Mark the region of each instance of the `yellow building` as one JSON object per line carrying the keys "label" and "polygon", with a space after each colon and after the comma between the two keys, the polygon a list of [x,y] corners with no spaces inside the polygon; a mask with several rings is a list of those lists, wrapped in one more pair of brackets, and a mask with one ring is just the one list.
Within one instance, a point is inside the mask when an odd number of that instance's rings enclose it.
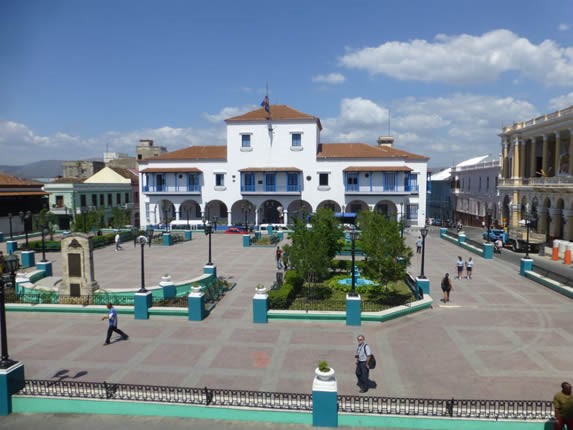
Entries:
{"label": "yellow building", "polygon": [[505,127],[500,135],[502,142],[502,172],[498,187],[500,208],[502,219],[509,229],[518,227],[520,221],[528,216],[532,218],[531,226],[539,233],[545,234],[548,244],[553,239],[562,239],[573,241],[573,154],[573,105],[568,108]]}

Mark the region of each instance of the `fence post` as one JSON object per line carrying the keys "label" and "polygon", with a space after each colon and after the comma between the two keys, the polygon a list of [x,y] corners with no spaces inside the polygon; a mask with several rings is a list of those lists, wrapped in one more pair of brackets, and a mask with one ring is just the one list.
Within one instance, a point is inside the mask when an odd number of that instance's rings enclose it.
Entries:
{"label": "fence post", "polygon": [[149,290],[145,292],[139,292],[135,293],[134,302],[134,319],[142,319],[146,320],[149,319],[149,309],[152,305],[152,294]]}
{"label": "fence post", "polygon": [[21,264],[22,268],[26,268],[30,267],[35,266],[35,252],[33,251],[22,251],[21,254]]}
{"label": "fence post", "polygon": [[346,296],[346,325],[353,326],[361,326],[361,303],[362,303],[360,295],[354,296],[350,296],[348,293]]}
{"label": "fence post", "polygon": [[253,323],[260,323],[264,324],[268,323],[268,294],[266,288],[256,288],[256,292],[253,298],[252,307],[253,305]]}
{"label": "fence post", "polygon": [[329,372],[322,372],[317,368],[315,371],[315,376],[313,382],[312,394],[313,412],[313,426],[320,427],[338,427],[338,422],[337,383],[334,369],[330,368]]}

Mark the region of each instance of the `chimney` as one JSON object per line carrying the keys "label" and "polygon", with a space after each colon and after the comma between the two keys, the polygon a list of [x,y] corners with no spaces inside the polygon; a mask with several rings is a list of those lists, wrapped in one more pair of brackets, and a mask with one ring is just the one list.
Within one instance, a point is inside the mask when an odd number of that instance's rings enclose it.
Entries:
{"label": "chimney", "polygon": [[392,147],[394,142],[394,138],[391,136],[379,136],[377,140],[378,147]]}

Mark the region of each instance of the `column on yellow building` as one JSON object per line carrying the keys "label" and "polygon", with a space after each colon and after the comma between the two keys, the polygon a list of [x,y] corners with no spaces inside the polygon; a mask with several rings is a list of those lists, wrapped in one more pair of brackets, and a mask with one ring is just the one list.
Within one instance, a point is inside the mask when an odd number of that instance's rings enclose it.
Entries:
{"label": "column on yellow building", "polygon": [[569,146],[568,150],[569,158],[569,169],[568,171],[569,175],[573,176],[573,128],[569,128],[570,137],[569,140]]}
{"label": "column on yellow building", "polygon": [[531,140],[529,147],[530,147],[530,151],[529,154],[530,158],[530,162],[529,177],[535,177],[536,175],[536,144],[536,139],[537,138],[533,137],[529,140]]}
{"label": "column on yellow building", "polygon": [[563,231],[563,239],[569,241],[573,241],[573,210],[569,209],[563,209],[563,219],[565,223]]}
{"label": "column on yellow building", "polygon": [[546,234],[547,230],[546,228],[547,226],[547,208],[545,207],[539,207],[537,210],[538,214],[537,231],[537,233],[544,234]]}
{"label": "column on yellow building", "polygon": [[519,178],[520,176],[519,168],[520,166],[520,150],[521,146],[520,144],[520,140],[518,136],[515,136],[512,144],[513,148],[513,157],[512,174],[512,178]]}
{"label": "column on yellow building", "polygon": [[542,158],[542,169],[544,173],[544,175],[548,175],[549,159],[549,148],[548,135],[546,134],[541,137],[543,137]]}
{"label": "column on yellow building", "polygon": [[555,176],[560,173],[560,159],[561,149],[560,136],[561,136],[559,131],[557,131],[553,134],[555,134],[555,147],[554,166],[553,175],[551,176]]}
{"label": "column on yellow building", "polygon": [[511,230],[519,227],[520,215],[520,203],[519,205],[520,197],[518,191],[513,191],[512,196],[512,202],[510,206],[510,220],[509,224]]}
{"label": "column on yellow building", "polygon": [[509,141],[507,137],[503,137],[502,148],[502,178],[508,178],[509,173],[508,170],[509,166],[508,162],[509,152]]}

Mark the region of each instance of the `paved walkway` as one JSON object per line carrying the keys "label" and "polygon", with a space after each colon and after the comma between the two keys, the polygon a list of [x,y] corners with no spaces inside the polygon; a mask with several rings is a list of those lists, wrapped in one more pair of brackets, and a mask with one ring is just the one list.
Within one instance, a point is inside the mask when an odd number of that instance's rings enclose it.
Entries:
{"label": "paved walkway", "polygon": [[[106,325],[97,315],[21,313],[9,312],[8,317],[9,349],[11,357],[25,362],[27,378],[97,381],[291,392],[310,392],[314,369],[319,360],[326,359],[336,371],[340,394],[358,394],[354,373],[355,337],[363,332],[380,362],[371,375],[379,387],[369,393],[376,396],[405,396],[438,398],[529,399],[551,399],[562,381],[571,378],[573,347],[573,314],[570,300],[518,275],[518,267],[500,259],[484,260],[474,255],[474,280],[455,280],[451,304],[440,304],[439,282],[445,271],[453,273],[456,256],[469,257],[468,252],[438,237],[437,231],[432,231],[426,240],[425,272],[431,281],[435,305],[432,309],[385,323],[365,323],[360,327],[349,327],[340,322],[270,321],[268,325],[253,324],[251,299],[257,284],[271,285],[275,277],[274,248],[242,248],[242,236],[216,234],[213,238],[213,258],[219,274],[237,283],[237,287],[222,300],[207,319],[201,322],[191,322],[181,317],[153,317],[145,322],[120,313],[120,327],[131,336],[130,341],[119,341],[103,347]],[[175,282],[200,275],[207,258],[207,237],[195,234],[193,241],[169,247],[155,246],[145,249],[147,285],[157,284],[164,273],[170,274]],[[127,242],[123,251],[115,252],[112,246],[94,251],[96,278],[102,288],[140,287],[140,249]],[[58,254],[51,254],[56,277],[61,272]],[[414,255],[411,272],[419,274],[420,255]],[[409,232],[406,240],[413,246],[418,234]]]}

